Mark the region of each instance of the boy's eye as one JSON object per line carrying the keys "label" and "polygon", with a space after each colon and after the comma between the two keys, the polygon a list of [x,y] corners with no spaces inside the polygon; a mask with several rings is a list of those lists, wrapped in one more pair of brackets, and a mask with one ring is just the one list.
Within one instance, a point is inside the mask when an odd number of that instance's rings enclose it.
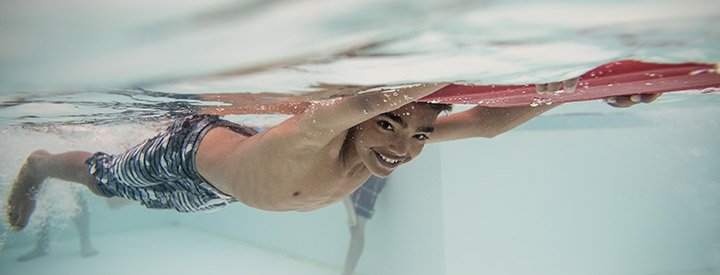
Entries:
{"label": "boy's eye", "polygon": [[416,135],[413,137],[419,140],[427,140],[429,137],[427,135],[423,134],[420,134]]}
{"label": "boy's eye", "polygon": [[378,122],[378,124],[382,129],[389,130],[393,130],[393,129],[392,125],[389,122],[382,120]]}

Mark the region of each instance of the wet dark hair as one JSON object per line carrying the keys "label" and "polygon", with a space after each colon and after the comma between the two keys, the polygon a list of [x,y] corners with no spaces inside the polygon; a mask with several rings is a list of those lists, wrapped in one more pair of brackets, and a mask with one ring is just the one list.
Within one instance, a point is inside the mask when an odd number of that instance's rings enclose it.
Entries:
{"label": "wet dark hair", "polygon": [[421,102],[417,102],[415,103],[420,104],[426,107],[434,110],[438,112],[438,114],[439,114],[443,112],[450,112],[452,109],[452,105],[450,104],[439,103]]}

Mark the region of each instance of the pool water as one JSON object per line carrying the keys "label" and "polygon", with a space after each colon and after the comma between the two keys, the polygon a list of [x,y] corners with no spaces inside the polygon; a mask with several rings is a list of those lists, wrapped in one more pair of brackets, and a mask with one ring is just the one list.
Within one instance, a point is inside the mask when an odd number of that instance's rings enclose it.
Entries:
{"label": "pool water", "polygon": [[[0,199],[4,202],[13,179],[28,154],[39,147],[55,153],[71,150],[119,152],[153,135],[174,118],[226,103],[200,99],[199,95],[247,93],[254,100],[271,100],[318,91],[320,86],[385,86],[446,81],[484,85],[543,83],[575,77],[603,63],[626,59],[659,62],[720,63],[720,4],[715,1],[359,1],[160,1],[146,2],[70,0],[61,4],[36,1],[7,1],[0,10],[0,149],[5,159],[0,165]],[[715,93],[685,91],[665,94],[655,102],[621,110],[596,101],[565,104],[508,133],[492,139],[477,139],[427,145],[421,157],[392,174],[376,205],[376,214],[367,226],[364,251],[357,274],[717,274],[720,270],[720,181],[720,97]],[[341,274],[349,239],[345,209],[341,203],[307,213],[270,213],[235,204],[214,213],[188,214],[149,210],[134,204],[114,209],[107,200],[55,179],[42,190],[38,209],[26,230],[17,234],[0,224],[0,274],[194,274],[198,273],[269,274]],[[82,258],[73,221],[80,208],[73,198],[78,193],[89,199],[91,240],[99,255]],[[50,226],[51,254],[28,262],[17,262],[16,258],[34,248],[35,235],[46,221]],[[288,117],[279,115],[246,115],[227,118],[264,129]]]}

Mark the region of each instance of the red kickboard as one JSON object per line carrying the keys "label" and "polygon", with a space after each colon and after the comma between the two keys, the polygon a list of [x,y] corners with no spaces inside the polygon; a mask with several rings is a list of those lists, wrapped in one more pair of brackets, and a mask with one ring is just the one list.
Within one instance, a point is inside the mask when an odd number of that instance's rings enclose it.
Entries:
{"label": "red kickboard", "polygon": [[466,85],[452,84],[420,100],[443,103],[481,105],[493,107],[510,107],[529,106],[601,99],[613,96],[624,96],[638,94],[650,94],[692,90],[699,90],[706,93],[717,92],[720,87],[720,74],[717,64],[689,63],[676,64],[652,63],[629,60],[606,63],[580,76],[575,92],[537,93],[534,84],[518,85]]}

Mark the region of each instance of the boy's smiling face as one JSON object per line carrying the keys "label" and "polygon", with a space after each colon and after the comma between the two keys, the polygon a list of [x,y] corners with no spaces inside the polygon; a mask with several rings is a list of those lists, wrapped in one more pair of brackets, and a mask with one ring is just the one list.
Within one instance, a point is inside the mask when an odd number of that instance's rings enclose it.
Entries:
{"label": "boy's smiling face", "polygon": [[434,125],[439,111],[431,108],[424,104],[410,103],[396,110],[376,116],[356,126],[353,130],[353,142],[361,160],[372,173],[380,177],[387,177],[397,167],[414,159],[422,150],[426,141],[431,135],[434,130]]}

